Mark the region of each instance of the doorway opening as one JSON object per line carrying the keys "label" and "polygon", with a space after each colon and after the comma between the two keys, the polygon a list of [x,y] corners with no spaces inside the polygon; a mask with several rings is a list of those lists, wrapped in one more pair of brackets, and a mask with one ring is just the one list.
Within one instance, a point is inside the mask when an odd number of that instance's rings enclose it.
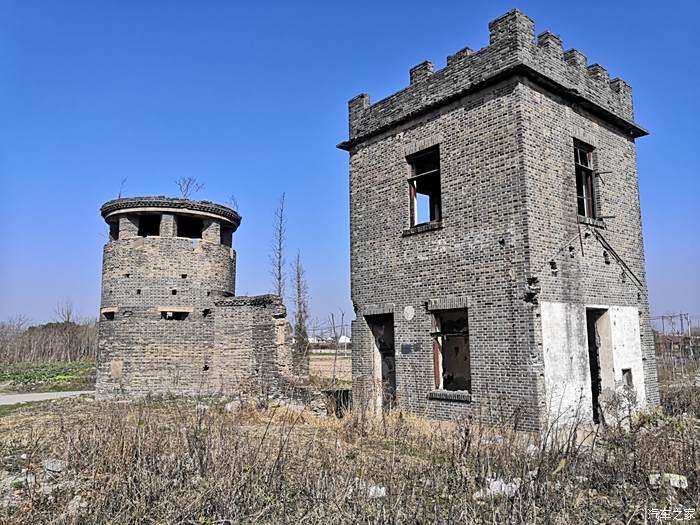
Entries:
{"label": "doorway opening", "polygon": [[601,406],[601,394],[605,389],[612,387],[612,376],[613,371],[611,330],[609,313],[607,309],[595,308],[587,308],[586,313],[586,322],[591,383],[593,421],[597,424],[604,420],[604,415]]}
{"label": "doorway opening", "polygon": [[371,315],[365,317],[373,337],[374,380],[377,385],[381,384],[378,394],[377,404],[385,410],[394,406],[396,399],[396,379],[394,333],[394,323],[393,314]]}

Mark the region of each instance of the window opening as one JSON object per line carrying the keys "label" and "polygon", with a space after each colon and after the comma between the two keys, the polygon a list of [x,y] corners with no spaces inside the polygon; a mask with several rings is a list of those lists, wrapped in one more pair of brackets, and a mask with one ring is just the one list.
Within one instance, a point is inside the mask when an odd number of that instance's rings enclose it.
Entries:
{"label": "window opening", "polygon": [[228,247],[232,247],[233,228],[226,227],[221,225],[220,232],[220,240],[221,244]]}
{"label": "window opening", "polygon": [[434,221],[438,221],[442,219],[441,204],[440,171],[439,148],[435,147],[407,158],[411,168],[411,177],[409,181],[410,225],[414,226]]}
{"label": "window opening", "polygon": [[111,241],[114,241],[119,239],[119,225],[118,221],[114,222],[110,222],[109,225],[109,236]]}
{"label": "window opening", "polygon": [[576,177],[577,199],[577,205],[578,215],[588,218],[596,218],[596,207],[594,187],[594,175],[592,157],[593,148],[576,143],[574,147],[574,154]]}
{"label": "window opening", "polygon": [[467,309],[453,309],[451,310],[437,310],[432,313],[432,328],[435,380],[435,388],[453,391],[471,391],[471,378],[468,321]]}
{"label": "window opening", "polygon": [[160,231],[161,215],[152,214],[139,215],[138,228],[138,236],[144,237],[151,236],[160,236]]}
{"label": "window opening", "polygon": [[623,382],[624,386],[631,388],[633,387],[632,369],[628,368],[626,369],[622,369],[622,374]]}
{"label": "window opening", "polygon": [[186,216],[178,216],[176,221],[177,223],[177,236],[193,239],[201,239],[203,231],[203,220],[199,218]]}
{"label": "window opening", "polygon": [[165,311],[161,311],[161,319],[170,320],[185,320],[188,316],[190,312],[181,312]]}

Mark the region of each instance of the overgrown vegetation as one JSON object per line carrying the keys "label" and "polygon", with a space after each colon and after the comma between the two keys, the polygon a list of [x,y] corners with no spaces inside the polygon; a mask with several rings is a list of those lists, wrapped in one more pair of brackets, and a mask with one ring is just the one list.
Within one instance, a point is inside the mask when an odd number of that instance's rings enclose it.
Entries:
{"label": "overgrown vegetation", "polygon": [[[49,407],[33,407],[5,416],[0,427],[0,453],[6,473],[3,485],[5,504],[0,510],[0,520],[23,524],[63,522],[78,523],[507,523],[643,523],[649,509],[699,508],[700,430],[697,420],[686,415],[651,413],[622,424],[590,432],[582,444],[573,437],[586,431],[582,426],[541,443],[537,436],[513,431],[509,422],[487,428],[470,421],[436,423],[394,412],[377,419],[355,411],[342,419],[315,417],[302,406],[248,402],[230,404],[214,401],[148,401],[125,404],[97,403],[82,399],[57,401]],[[649,481],[654,472],[686,475],[687,489]]]}
{"label": "overgrown vegetation", "polygon": [[52,361],[73,361],[89,359],[95,359],[97,346],[97,331],[96,322],[92,320],[76,322],[70,319],[34,326],[27,326],[27,321],[22,318],[18,318],[0,323],[0,363]]}
{"label": "overgrown vegetation", "polygon": [[33,363],[29,362],[4,364],[0,369],[0,384],[5,382],[11,391],[57,391],[80,390],[93,390],[95,383],[95,362],[90,359],[78,361],[50,362]]}

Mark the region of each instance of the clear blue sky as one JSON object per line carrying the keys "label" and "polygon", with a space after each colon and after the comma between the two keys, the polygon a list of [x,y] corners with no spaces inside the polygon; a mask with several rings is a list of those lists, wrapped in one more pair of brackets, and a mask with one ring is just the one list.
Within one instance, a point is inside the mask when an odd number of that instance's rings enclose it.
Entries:
{"label": "clear blue sky", "polygon": [[71,300],[82,316],[96,316],[99,298],[101,251],[107,231],[98,211],[102,202],[117,196],[122,177],[128,177],[125,195],[176,194],[175,178],[194,175],[207,185],[197,197],[224,202],[232,192],[238,198],[243,221],[235,240],[238,256],[238,294],[266,293],[271,287],[266,265],[274,208],[281,192],[288,194],[288,259],[300,249],[310,283],[313,316],[321,318],[341,307],[350,316],[347,154],[333,146],[347,137],[347,99],[366,91],[376,101],[407,85],[409,68],[428,58],[442,68],[446,56],[467,45],[476,50],[488,44],[487,22],[516,6],[535,20],[537,32],[548,29],[562,36],[566,48],[575,47],[633,86],[637,121],[653,133],[637,142],[651,309],[656,314],[682,310],[700,316],[700,243],[698,151],[699,4],[695,2],[466,2],[444,1],[362,2],[100,1],[0,0],[0,320],[21,313],[38,322],[50,319],[58,300]]}

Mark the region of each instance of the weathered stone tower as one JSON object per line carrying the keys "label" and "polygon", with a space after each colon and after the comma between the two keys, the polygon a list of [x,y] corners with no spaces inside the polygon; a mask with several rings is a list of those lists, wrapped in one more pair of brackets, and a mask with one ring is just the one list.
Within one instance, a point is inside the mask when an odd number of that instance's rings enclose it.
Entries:
{"label": "weathered stone tower", "polygon": [[372,105],[366,93],[349,101],[349,139],[338,146],[350,152],[351,289],[357,317],[353,324],[353,402],[378,408],[395,403],[405,409],[440,419],[473,415],[489,418],[510,417],[521,428],[538,429],[548,421],[577,417],[596,422],[605,417],[604,400],[615,392],[634,391],[640,404],[659,402],[646,284],[634,139],[647,134],[634,120],[631,89],[622,79],[611,80],[601,65],[587,65],[585,56],[577,50],[564,51],[560,37],[546,31],[535,38],[533,21],[515,9],[490,23],[490,45],[476,53],[466,48],[447,58],[447,67],[437,71],[429,61],[412,68],[408,87]]}
{"label": "weathered stone tower", "polygon": [[101,306],[98,340],[97,394],[101,397],[159,394],[181,395],[227,393],[250,388],[266,391],[284,389],[300,371],[292,369],[292,355],[287,343],[288,327],[285,308],[277,296],[235,297],[234,290],[236,253],[232,248],[232,237],[242,218],[232,209],[210,202],[161,197],[118,198],[103,204],[101,214],[109,226],[110,238],[104,249]]}

